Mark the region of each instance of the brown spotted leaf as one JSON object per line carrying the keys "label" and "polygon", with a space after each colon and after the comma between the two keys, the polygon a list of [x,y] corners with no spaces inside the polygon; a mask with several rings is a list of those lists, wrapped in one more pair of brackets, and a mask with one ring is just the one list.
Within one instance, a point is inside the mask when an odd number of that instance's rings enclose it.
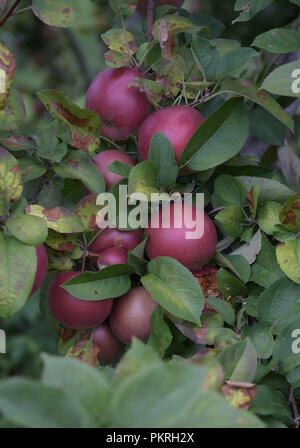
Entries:
{"label": "brown spotted leaf", "polygon": [[77,205],[75,209],[75,213],[80,219],[82,223],[86,229],[91,230],[95,229],[96,225],[96,218],[97,214],[101,208],[101,206],[97,205],[96,202],[98,194],[90,194],[81,199]]}
{"label": "brown spotted leaf", "polygon": [[23,126],[26,120],[26,110],[24,101],[22,96],[16,89],[12,87],[9,95],[7,99],[7,103],[4,109],[0,110],[0,131],[12,131],[14,132],[20,130]]}
{"label": "brown spotted leaf", "polygon": [[35,15],[43,22],[48,25],[59,27],[69,27],[73,25],[81,19],[82,15],[79,0],[33,0],[32,5],[32,10]]}
{"label": "brown spotted leaf", "polygon": [[257,393],[257,388],[255,384],[249,383],[238,382],[230,381],[225,381],[222,387],[222,391],[224,396],[235,408],[244,409],[248,409],[255,397]]}
{"label": "brown spotted leaf", "polygon": [[281,270],[293,281],[298,284],[300,284],[300,239],[288,241],[279,244],[276,248],[276,255],[277,261],[280,266]]}
{"label": "brown spotted leaf", "polygon": [[76,233],[81,232],[85,230],[79,218],[73,212],[68,209],[61,207],[56,207],[51,209],[47,209],[40,205],[34,204],[32,205],[28,205],[25,210],[27,214],[44,218],[47,222],[48,228],[60,233]]}
{"label": "brown spotted leaf", "polygon": [[98,354],[100,353],[100,349],[92,342],[92,330],[75,330],[64,328],[61,331],[59,343],[58,350],[60,354],[69,357],[75,358],[92,366],[98,367]]}
{"label": "brown spotted leaf", "polygon": [[130,58],[127,56],[120,53],[116,51],[109,50],[104,54],[104,58],[108,67],[117,68],[129,65]]}
{"label": "brown spotted leaf", "polygon": [[279,215],[280,222],[284,225],[287,230],[294,232],[300,231],[300,194],[297,194],[290,197],[284,204]]}
{"label": "brown spotted leaf", "polygon": [[59,251],[71,252],[71,253],[76,249],[77,245],[76,240],[71,235],[67,234],[58,233],[52,230],[50,230],[46,242],[47,245],[53,249]]}
{"label": "brown spotted leaf", "polygon": [[165,59],[171,58],[173,55],[174,50],[175,46],[175,41],[174,36],[168,26],[167,22],[163,19],[162,18],[159,22],[158,27],[158,38],[159,42],[162,52],[162,57]]}
{"label": "brown spotted leaf", "polygon": [[134,86],[138,88],[141,92],[145,93],[149,102],[153,104],[154,107],[158,107],[159,102],[162,100],[163,96],[163,91],[162,87],[159,83],[152,80],[140,78],[134,78],[129,84],[129,86]]}
{"label": "brown spotted leaf", "polygon": [[74,264],[72,260],[70,258],[60,257],[55,257],[54,255],[50,254],[49,253],[48,260],[48,271],[70,271],[74,268]]}
{"label": "brown spotted leaf", "polygon": [[6,214],[8,207],[10,202],[16,202],[20,197],[23,189],[22,184],[21,174],[18,165],[17,159],[13,156],[5,149],[2,147],[0,147],[0,216]]}
{"label": "brown spotted leaf", "polygon": [[204,26],[197,26],[191,21],[185,17],[177,15],[167,15],[162,18],[158,19],[154,24],[153,29],[153,34],[154,38],[159,39],[159,34],[161,25],[161,21],[165,21],[170,32],[174,35],[178,34],[183,32],[192,34],[201,31],[208,31],[208,28]]}
{"label": "brown spotted leaf", "polygon": [[[16,65],[14,58],[11,52],[0,42],[0,110],[4,109],[6,105],[10,90],[12,85],[14,72]],[[1,4],[0,7],[1,9]]]}
{"label": "brown spotted leaf", "polygon": [[132,34],[125,30],[121,28],[114,28],[101,35],[103,41],[109,48],[111,50],[119,53],[130,58],[134,54],[135,54],[138,48],[135,39]]}
{"label": "brown spotted leaf", "polygon": [[49,89],[44,89],[46,90],[39,91],[37,95],[51,115],[56,119],[63,123],[67,127],[70,138],[70,144],[74,147],[82,150],[86,152],[91,152],[98,148],[100,143],[100,139],[99,135],[101,127],[101,119],[99,115],[93,111],[82,109],[61,93],[57,91]]}

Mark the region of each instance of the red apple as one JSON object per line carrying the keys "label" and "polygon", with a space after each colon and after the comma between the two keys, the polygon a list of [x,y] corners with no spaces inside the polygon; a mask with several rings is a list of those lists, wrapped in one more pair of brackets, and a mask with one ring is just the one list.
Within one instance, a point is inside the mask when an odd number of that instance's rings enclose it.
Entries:
{"label": "red apple", "polygon": [[99,254],[100,252],[109,247],[117,247],[125,249],[128,251],[136,247],[142,240],[142,230],[136,230],[126,231],[113,228],[106,228],[100,233],[90,246],[90,252]]}
{"label": "red apple", "polygon": [[39,290],[45,278],[47,272],[48,266],[48,258],[46,250],[44,246],[43,245],[39,245],[34,248],[36,249],[37,263],[36,272],[34,281],[30,295],[31,296],[35,294],[35,292]]}
{"label": "red apple", "polygon": [[117,174],[111,172],[106,169],[111,164],[116,161],[122,162],[134,166],[135,163],[130,156],[123,152],[118,150],[107,150],[97,154],[93,159],[94,162],[101,173],[105,181],[107,191],[114,185],[123,179],[123,177]]}
{"label": "red apple", "polygon": [[97,264],[99,269],[101,269],[107,266],[113,265],[116,264],[127,264],[128,262],[127,256],[128,252],[127,250],[119,247],[109,247],[101,251],[97,260]]}
{"label": "red apple", "polygon": [[187,143],[204,119],[203,115],[195,109],[189,106],[172,106],[170,107],[158,110],[153,113],[145,120],[140,128],[138,136],[138,147],[140,155],[143,160],[147,160],[152,137],[158,132],[162,132],[171,142],[177,163]]}
{"label": "red apple", "polygon": [[123,350],[123,346],[119,340],[115,337],[108,323],[105,322],[98,326],[95,330],[92,341],[94,343],[100,348],[100,353],[98,354],[98,358],[99,364],[103,366],[111,364],[118,360]]}
{"label": "red apple", "polygon": [[137,87],[127,85],[135,78],[145,78],[142,74],[134,69],[126,67],[121,68],[108,68],[99,73],[90,86],[87,92],[86,99],[86,109],[93,110],[109,123],[104,123],[101,130],[102,135],[110,139],[122,139],[136,133],[144,120],[150,114],[150,105],[145,94],[140,91]]}
{"label": "red apple", "polygon": [[126,294],[116,300],[110,318],[110,326],[115,336],[124,343],[130,344],[132,338],[135,337],[139,339],[144,340],[149,337],[151,330],[151,317],[154,310],[157,306],[157,304],[152,298],[148,291],[147,291],[142,287],[134,287]]}
{"label": "red apple", "polygon": [[111,311],[113,304],[113,299],[100,300],[96,301],[88,301],[77,299],[66,291],[61,285],[77,275],[81,272],[70,272],[64,271],[57,274],[51,283],[48,295],[48,303],[50,311],[56,320],[66,327],[76,329],[81,329],[90,328],[100,324],[107,318]]}
{"label": "red apple", "polygon": [[[189,204],[182,204],[180,201],[166,206],[154,215],[152,219],[158,219],[159,224],[158,228],[151,227],[151,222],[146,232],[149,236],[146,247],[146,251],[150,259],[160,256],[167,256],[175,259],[185,266],[190,267],[195,263],[199,266],[207,264],[214,254],[216,249],[217,237],[214,225],[205,212]],[[197,221],[204,218],[204,233],[200,238],[192,239],[187,238],[187,233],[192,232],[196,229],[196,225],[192,222],[196,217],[197,212]],[[170,216],[170,228],[162,228],[163,222],[167,222],[163,217],[163,212]],[[181,218],[179,213],[181,207]]]}
{"label": "red apple", "polygon": [[[184,2],[184,0],[156,0],[155,6],[157,7],[163,5],[169,5],[175,7],[180,8]],[[139,0],[139,2],[135,11],[143,15],[146,15],[147,10],[147,6],[148,0]]]}

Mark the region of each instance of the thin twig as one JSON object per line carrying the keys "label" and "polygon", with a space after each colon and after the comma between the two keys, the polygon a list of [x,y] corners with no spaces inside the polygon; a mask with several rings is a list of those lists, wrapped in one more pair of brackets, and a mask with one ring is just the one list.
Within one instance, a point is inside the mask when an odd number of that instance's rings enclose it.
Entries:
{"label": "thin twig", "polygon": [[290,388],[289,402],[291,405],[293,410],[294,416],[294,421],[296,428],[298,428],[300,424],[300,416],[295,398],[293,393],[293,391],[294,393],[292,385]]}
{"label": "thin twig", "polygon": [[147,17],[148,35],[148,40],[150,43],[153,39],[152,29],[153,27],[155,12],[155,0],[148,0],[147,9]]}
{"label": "thin twig", "polygon": [[16,0],[13,4],[9,9],[2,19],[0,21],[0,26],[2,26],[8,19],[13,13],[16,7],[17,7],[21,0]]}
{"label": "thin twig", "polygon": [[38,197],[42,190],[44,186],[50,179],[50,178],[49,174],[51,170],[49,165],[46,173],[40,178],[36,188],[29,201],[27,202],[30,204],[35,204],[37,201]]}

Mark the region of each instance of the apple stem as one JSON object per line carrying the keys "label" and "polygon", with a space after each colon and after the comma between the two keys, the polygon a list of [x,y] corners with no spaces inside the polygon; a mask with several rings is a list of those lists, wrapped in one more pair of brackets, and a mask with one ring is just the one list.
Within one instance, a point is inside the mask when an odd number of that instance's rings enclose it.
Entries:
{"label": "apple stem", "polygon": [[148,34],[148,40],[150,43],[153,39],[152,30],[154,21],[155,11],[155,0],[148,0],[147,9],[147,16]]}

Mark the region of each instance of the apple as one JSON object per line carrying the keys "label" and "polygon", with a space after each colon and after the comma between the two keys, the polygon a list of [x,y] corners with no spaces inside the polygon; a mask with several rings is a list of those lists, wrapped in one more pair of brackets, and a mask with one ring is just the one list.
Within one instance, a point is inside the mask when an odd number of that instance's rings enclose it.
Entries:
{"label": "apple", "polygon": [[[164,5],[169,5],[178,8],[180,8],[184,2],[184,0],[156,0],[155,5],[156,7]],[[138,4],[135,11],[143,15],[146,15],[147,10],[147,6],[148,0],[139,0]]]}
{"label": "apple", "polygon": [[123,346],[119,340],[115,337],[108,323],[104,322],[95,329],[92,341],[95,344],[99,347],[100,351],[98,355],[98,360],[100,365],[103,366],[111,364],[118,360],[123,350]]}
{"label": "apple", "polygon": [[66,291],[61,285],[81,273],[79,272],[62,271],[57,274],[50,285],[48,296],[48,303],[50,311],[56,320],[66,327],[76,329],[81,329],[90,328],[100,324],[107,318],[111,311],[113,304],[113,299],[100,300],[96,301],[88,301],[77,299]]}
{"label": "apple", "polygon": [[116,247],[126,249],[127,251],[131,250],[137,246],[142,240],[142,230],[132,230],[128,231],[120,230],[116,228],[106,228],[97,236],[90,246],[90,252],[99,254],[100,252],[109,247]]}
{"label": "apple", "polygon": [[30,295],[31,296],[35,294],[40,288],[45,278],[47,272],[48,266],[48,258],[46,250],[44,246],[42,245],[37,245],[39,246],[35,246],[36,252],[37,261],[36,272],[34,281]]}
{"label": "apple", "polygon": [[161,109],[156,111],[146,118],[140,128],[138,136],[138,147],[140,156],[143,160],[147,160],[152,137],[158,132],[162,132],[171,142],[177,163],[187,143],[199,126],[204,120],[204,116],[197,110],[189,106],[172,106],[167,108]]}
{"label": "apple", "polygon": [[[150,259],[160,256],[166,256],[171,257],[177,260],[186,267],[192,267],[196,261],[198,266],[206,265],[214,255],[216,248],[217,239],[216,230],[212,222],[205,212],[192,205],[180,202],[176,202],[168,205],[158,211],[152,218],[158,220],[159,228],[151,227],[151,221],[146,231],[149,236],[146,247],[146,251]],[[196,218],[196,211],[199,218],[196,219],[204,219],[204,233],[200,238],[192,239],[187,238],[187,232],[193,232],[196,228],[196,224],[191,222]],[[163,228],[164,218],[163,212],[170,216],[170,228]],[[182,216],[180,218],[180,207]]]}
{"label": "apple", "polygon": [[118,247],[109,247],[100,252],[100,253],[97,260],[97,263],[99,270],[107,266],[113,265],[116,264],[127,264],[128,262],[127,256],[129,252],[125,249]]}
{"label": "apple", "polygon": [[114,162],[117,161],[122,162],[134,166],[135,162],[131,158],[130,156],[123,152],[118,150],[107,150],[97,154],[97,155],[93,157],[93,160],[104,179],[106,186],[107,191],[114,185],[123,179],[123,177],[117,174],[111,172],[107,170],[107,167]]}
{"label": "apple", "polygon": [[138,70],[127,67],[119,68],[108,68],[99,73],[87,90],[85,108],[97,112],[104,121],[101,130],[102,135],[110,139],[123,139],[133,134],[136,134],[140,126],[150,112],[151,106],[145,94],[136,87],[128,85],[135,78],[145,78]]}
{"label": "apple", "polygon": [[144,340],[149,337],[151,330],[151,317],[154,310],[157,306],[157,304],[152,298],[149,292],[144,287],[133,287],[129,292],[116,300],[109,320],[111,329],[116,337],[122,342],[126,344],[130,344],[132,338],[135,337],[139,339]]}

